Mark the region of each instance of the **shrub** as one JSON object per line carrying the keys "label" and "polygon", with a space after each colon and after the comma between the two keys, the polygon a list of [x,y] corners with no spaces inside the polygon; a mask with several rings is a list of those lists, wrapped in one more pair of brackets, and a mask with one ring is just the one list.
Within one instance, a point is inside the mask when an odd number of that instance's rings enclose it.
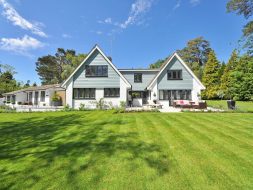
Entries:
{"label": "shrub", "polygon": [[115,110],[114,109],[116,108],[112,105],[114,104],[110,101],[109,103],[108,101],[108,105],[109,109]]}
{"label": "shrub", "polygon": [[85,111],[86,109],[85,108],[85,104],[81,103],[79,107],[79,111]]}
{"label": "shrub", "polygon": [[106,104],[106,103],[102,97],[100,100],[96,102],[96,108],[100,110],[104,109]]}
{"label": "shrub", "polygon": [[68,111],[66,112],[70,111],[74,111],[73,107],[72,109],[68,104],[64,106],[63,111]]}
{"label": "shrub", "polygon": [[126,107],[126,101],[120,101],[120,107],[121,109],[125,109]]}
{"label": "shrub", "polygon": [[18,105],[22,105],[22,102],[18,102]]}
{"label": "shrub", "polygon": [[16,109],[14,108],[12,108],[6,105],[2,105],[4,106],[0,106],[0,113],[11,113],[16,112]]}

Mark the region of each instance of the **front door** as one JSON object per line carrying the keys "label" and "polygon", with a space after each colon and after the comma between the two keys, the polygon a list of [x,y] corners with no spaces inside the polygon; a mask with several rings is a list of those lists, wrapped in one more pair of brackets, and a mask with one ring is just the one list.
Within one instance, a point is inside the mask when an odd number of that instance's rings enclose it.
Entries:
{"label": "front door", "polygon": [[38,105],[38,100],[39,92],[37,90],[35,93],[34,101],[34,105]]}

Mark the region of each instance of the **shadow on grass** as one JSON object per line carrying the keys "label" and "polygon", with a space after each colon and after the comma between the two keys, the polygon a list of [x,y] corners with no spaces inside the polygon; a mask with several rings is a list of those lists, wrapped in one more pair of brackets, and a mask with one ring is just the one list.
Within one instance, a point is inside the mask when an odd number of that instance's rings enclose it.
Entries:
{"label": "shadow on grass", "polygon": [[[9,188],[15,184],[13,176],[19,176],[20,180],[29,179],[28,184],[25,188],[31,188],[42,178],[37,173],[38,170],[50,168],[52,163],[59,160],[65,159],[64,164],[60,164],[62,168],[68,172],[68,180],[73,181],[74,177],[80,172],[96,166],[99,162],[103,161],[103,157],[109,158],[112,156],[116,156],[121,153],[127,153],[128,157],[124,158],[130,160],[140,159],[147,164],[147,166],[156,170],[158,175],[163,175],[169,171],[169,161],[167,155],[163,154],[160,146],[156,144],[142,141],[138,132],[132,132],[130,128],[125,132],[120,132],[116,127],[126,127],[131,128],[131,124],[121,118],[124,117],[116,115],[108,117],[103,116],[98,120],[89,118],[89,114],[67,114],[65,115],[44,118],[42,117],[33,117],[25,118],[16,122],[1,122],[0,125],[0,160],[16,163],[20,160],[23,161],[32,157],[33,161],[25,168],[21,171],[8,171],[8,167],[0,166],[0,178],[4,179],[6,184],[5,188]],[[96,181],[103,177],[97,174]]]}

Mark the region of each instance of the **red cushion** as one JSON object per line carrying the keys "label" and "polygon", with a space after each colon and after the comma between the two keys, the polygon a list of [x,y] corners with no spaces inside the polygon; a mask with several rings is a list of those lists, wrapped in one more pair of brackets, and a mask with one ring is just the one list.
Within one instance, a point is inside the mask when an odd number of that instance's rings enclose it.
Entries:
{"label": "red cushion", "polygon": [[184,104],[184,100],[180,100],[179,103],[180,104]]}

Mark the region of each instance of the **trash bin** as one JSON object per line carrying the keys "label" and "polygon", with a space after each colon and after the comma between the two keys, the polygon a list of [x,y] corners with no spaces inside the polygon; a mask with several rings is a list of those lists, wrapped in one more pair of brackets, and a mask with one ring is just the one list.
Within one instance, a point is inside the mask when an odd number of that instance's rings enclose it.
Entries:
{"label": "trash bin", "polygon": [[235,104],[236,104],[234,100],[228,100],[227,103],[228,109],[234,110],[235,108]]}

